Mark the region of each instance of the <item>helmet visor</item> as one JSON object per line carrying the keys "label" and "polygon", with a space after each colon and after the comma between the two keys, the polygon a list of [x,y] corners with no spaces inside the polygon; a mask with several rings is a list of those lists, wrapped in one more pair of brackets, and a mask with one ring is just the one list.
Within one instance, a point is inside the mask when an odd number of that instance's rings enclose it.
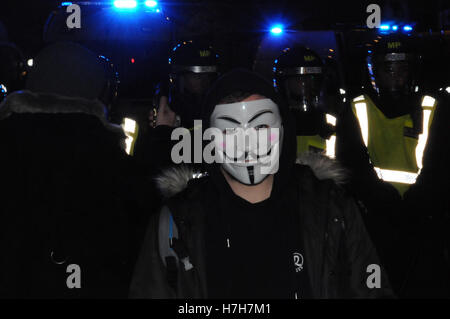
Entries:
{"label": "helmet visor", "polygon": [[320,95],[323,79],[322,74],[312,74],[310,75],[303,75],[291,76],[286,79],[286,87],[291,98],[296,100],[303,101],[313,101],[317,99]]}
{"label": "helmet visor", "polygon": [[390,54],[386,54],[383,59],[379,58],[377,60],[377,65],[375,69],[375,73],[377,80],[377,84],[382,91],[393,93],[409,92],[413,83],[413,77],[414,73],[412,67],[411,62],[408,58],[408,55],[403,53],[392,53]]}
{"label": "helmet visor", "polygon": [[187,72],[183,76],[184,89],[193,94],[198,95],[203,95],[210,87],[217,77],[217,73],[207,72],[209,73],[197,73]]}

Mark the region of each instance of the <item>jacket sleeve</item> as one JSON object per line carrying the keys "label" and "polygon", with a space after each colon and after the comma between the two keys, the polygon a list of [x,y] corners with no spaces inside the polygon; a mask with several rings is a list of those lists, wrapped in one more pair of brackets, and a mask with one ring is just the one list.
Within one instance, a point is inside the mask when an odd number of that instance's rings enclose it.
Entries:
{"label": "jacket sleeve", "polygon": [[161,259],[158,246],[158,240],[159,222],[160,214],[156,214],[151,217],[141,249],[140,255],[137,261],[131,283],[129,297],[135,299],[170,299],[175,297],[175,293],[169,285],[167,279],[167,274],[166,269]]}
{"label": "jacket sleeve", "polygon": [[364,224],[359,207],[351,197],[341,194],[340,198],[344,201],[343,207],[344,222],[342,226],[344,239],[342,249],[347,258],[349,277],[347,283],[347,295],[351,298],[394,298],[395,296],[393,292],[386,272],[384,268],[381,264],[377,252],[367,231]]}

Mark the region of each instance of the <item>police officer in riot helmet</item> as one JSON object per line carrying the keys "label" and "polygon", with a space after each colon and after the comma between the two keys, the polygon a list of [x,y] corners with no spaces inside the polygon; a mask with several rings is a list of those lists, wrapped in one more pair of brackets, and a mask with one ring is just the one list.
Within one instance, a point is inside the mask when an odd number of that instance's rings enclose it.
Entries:
{"label": "police officer in riot helmet", "polygon": [[[163,88],[157,93],[159,104],[167,103],[171,110],[177,115],[178,122],[172,126],[180,125],[187,128],[192,128],[194,120],[199,118],[200,111],[203,97],[211,85],[219,75],[219,69],[218,56],[211,46],[191,41],[186,41],[175,46],[169,58],[169,83],[167,93]],[[166,116],[168,112],[165,108],[161,110],[162,105],[158,105],[160,109],[156,118]],[[154,119],[153,126],[156,126],[161,122]],[[167,100],[165,100],[165,95],[168,95]],[[167,124],[164,120],[162,124]]]}
{"label": "police officer in riot helmet", "polygon": [[420,107],[420,102],[419,85],[418,80],[420,76],[421,57],[415,48],[413,40],[406,36],[398,35],[392,35],[381,38],[375,45],[372,50],[369,50],[367,58],[367,65],[370,83],[369,88],[366,92],[380,108],[385,115],[391,118],[414,112],[414,106]]}
{"label": "police officer in riot helmet", "polygon": [[284,49],[281,55],[275,60],[274,67],[274,82],[280,92],[288,102],[296,121],[297,136],[309,136],[318,135],[323,139],[327,139],[333,134],[334,128],[326,122],[326,113],[329,108],[329,102],[324,89],[325,85],[325,67],[320,56],[310,49],[303,46],[296,46]]}

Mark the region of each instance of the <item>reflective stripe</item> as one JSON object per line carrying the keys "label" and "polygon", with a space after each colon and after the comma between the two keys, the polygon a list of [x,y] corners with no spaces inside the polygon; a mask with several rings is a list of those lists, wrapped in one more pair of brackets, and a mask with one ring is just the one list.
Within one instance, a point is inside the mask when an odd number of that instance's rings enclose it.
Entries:
{"label": "reflective stripe", "polygon": [[124,118],[123,124],[123,128],[126,133],[129,133],[134,134],[136,129],[136,122],[133,120],[128,118]]}
{"label": "reflective stripe", "polygon": [[322,67],[295,67],[293,68],[288,68],[280,69],[278,72],[279,75],[299,75],[318,74],[322,74]]}
{"label": "reflective stripe", "polygon": [[[327,140],[326,141],[326,155],[329,157],[333,158],[335,157],[335,153],[336,137],[337,136],[333,135]],[[326,117],[327,123],[333,126],[336,126],[336,117],[333,116],[329,114],[326,114]]]}
{"label": "reflective stripe", "polygon": [[427,109],[423,110],[423,133],[419,135],[418,143],[416,149],[416,160],[419,170],[421,170],[423,166],[423,154],[427,143],[429,130],[429,124],[432,111],[430,110],[425,110]]}
{"label": "reflective stripe", "polygon": [[374,167],[375,170],[379,178],[385,181],[390,182],[394,182],[406,184],[413,184],[415,183],[418,176],[418,174],[409,172],[383,169],[376,167]]}
{"label": "reflective stripe", "polygon": [[336,117],[333,116],[329,114],[326,114],[326,119],[328,124],[330,124],[334,126],[336,126]]}
{"label": "reflective stripe", "polygon": [[326,141],[326,155],[329,157],[334,158],[335,156],[335,152],[336,136],[334,135],[327,140]]}
{"label": "reflective stripe", "polygon": [[187,72],[185,71],[196,73],[217,73],[218,69],[218,67],[216,66],[179,66],[175,65],[174,64],[173,69],[175,73],[180,72]]}
{"label": "reflective stripe", "polygon": [[126,148],[125,150],[128,155],[133,155],[134,150],[134,146],[136,139],[138,131],[138,127],[136,121],[133,120],[128,118],[124,118],[122,123],[122,127],[126,136],[125,143]]}
{"label": "reflective stripe", "polygon": [[450,87],[447,87],[446,90],[449,94],[450,92]]}
{"label": "reflective stripe", "polygon": [[385,55],[385,61],[395,62],[396,61],[404,61],[406,58],[406,54],[404,53],[390,53]]}
{"label": "reflective stripe", "polygon": [[419,136],[418,142],[415,153],[416,157],[416,162],[420,172],[423,167],[423,155],[427,142],[429,134],[429,127],[432,110],[424,108],[432,108],[436,105],[436,101],[433,97],[429,96],[424,96],[422,102],[422,107],[424,107],[423,112],[423,126],[422,132]]}
{"label": "reflective stripe", "polygon": [[422,102],[422,107],[434,107],[435,105],[436,100],[433,97],[429,96],[424,96]]}
{"label": "reflective stripe", "polygon": [[366,147],[368,146],[368,137],[369,131],[368,122],[367,107],[366,103],[356,103],[355,106],[357,117],[360,127],[363,140]]}
{"label": "reflective stripe", "polygon": [[354,99],[353,101],[355,102],[364,101],[365,99],[363,95],[360,96],[355,98]]}

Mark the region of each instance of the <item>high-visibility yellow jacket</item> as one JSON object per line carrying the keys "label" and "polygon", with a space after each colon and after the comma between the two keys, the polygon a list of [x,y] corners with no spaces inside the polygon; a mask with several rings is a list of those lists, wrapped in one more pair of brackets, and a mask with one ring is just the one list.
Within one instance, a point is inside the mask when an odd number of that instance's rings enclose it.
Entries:
{"label": "high-visibility yellow jacket", "polygon": [[370,159],[379,178],[390,183],[399,191],[402,196],[408,189],[411,184],[414,184],[422,168],[422,161],[423,155],[427,142],[429,129],[432,122],[435,108],[436,100],[429,96],[422,97],[423,121],[423,129],[421,134],[414,134],[413,129],[413,120],[410,114],[388,119],[367,95],[363,95],[356,98],[352,102],[352,110],[359,123],[363,140],[367,148]]}

